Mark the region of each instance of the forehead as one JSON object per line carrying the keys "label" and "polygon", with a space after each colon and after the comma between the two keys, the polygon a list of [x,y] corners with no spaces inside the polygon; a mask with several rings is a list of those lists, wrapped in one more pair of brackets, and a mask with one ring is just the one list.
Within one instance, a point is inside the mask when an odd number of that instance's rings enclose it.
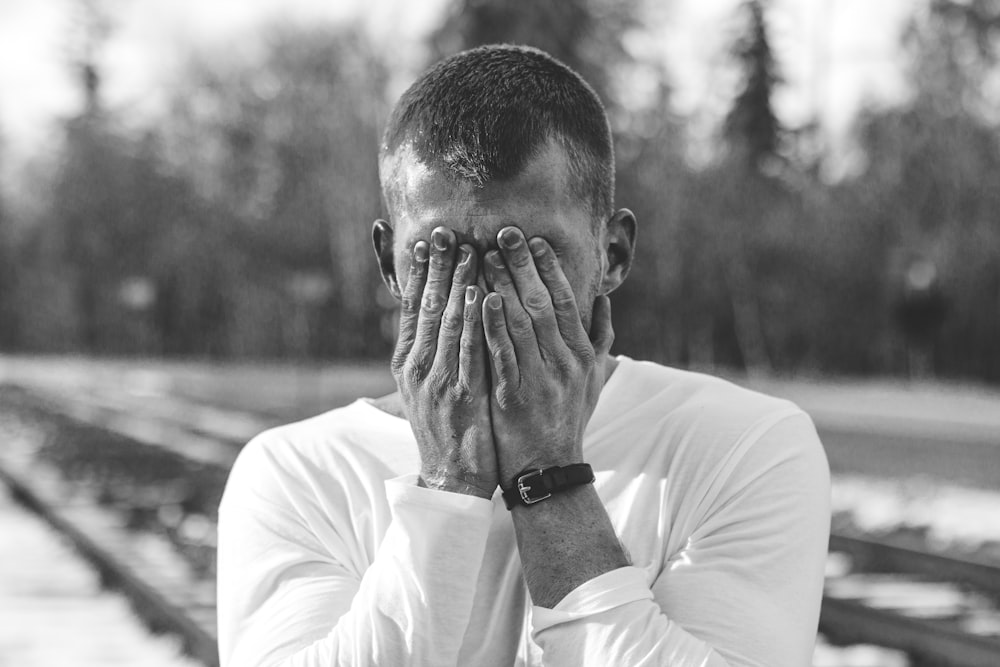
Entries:
{"label": "forehead", "polygon": [[504,226],[513,225],[520,227],[526,236],[543,236],[555,245],[563,245],[591,234],[590,205],[577,199],[571,186],[568,158],[561,148],[550,143],[514,178],[488,182],[482,187],[430,168],[405,146],[386,158],[382,165],[382,175],[396,232],[396,243],[408,246],[420,238],[427,238],[435,227],[443,225],[453,229],[463,242],[470,242],[481,250],[496,246],[496,235]]}

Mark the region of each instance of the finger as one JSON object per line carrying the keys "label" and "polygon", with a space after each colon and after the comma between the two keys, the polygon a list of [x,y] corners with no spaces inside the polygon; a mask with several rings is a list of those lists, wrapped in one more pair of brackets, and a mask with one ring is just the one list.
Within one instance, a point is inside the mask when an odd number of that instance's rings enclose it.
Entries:
{"label": "finger", "polygon": [[482,318],[482,291],[475,285],[465,286],[464,301],[463,326],[461,335],[458,368],[459,386],[468,391],[472,390],[485,384],[487,380],[486,361],[485,357],[486,347]]}
{"label": "finger", "polygon": [[580,350],[591,344],[581,321],[573,290],[566,277],[553,250],[545,239],[535,236],[528,242],[539,274],[549,292],[560,333],[570,349]]}
{"label": "finger", "polygon": [[565,350],[566,346],[560,333],[549,291],[540,278],[526,240],[520,230],[515,227],[505,227],[498,235],[498,241],[522,307],[531,319],[539,348],[543,351],[555,352]]}
{"label": "finger", "polygon": [[436,351],[441,318],[447,304],[451,286],[454,258],[454,233],[447,228],[439,227],[432,232],[428,274],[426,284],[422,295],[414,342],[410,354],[411,361],[420,372],[427,372],[432,366]]}
{"label": "finger", "polygon": [[520,301],[510,273],[502,255],[495,250],[487,252],[486,259],[490,268],[489,270],[494,291],[500,295],[508,333],[515,350],[518,362],[522,364],[529,364],[540,361],[539,345],[531,318],[525,310]]}
{"label": "finger", "polygon": [[437,353],[435,363],[439,365],[453,377],[457,372],[459,363],[459,346],[463,331],[466,292],[466,288],[474,283],[477,275],[476,256],[471,246],[464,243],[458,250],[458,262],[454,271],[447,305],[441,319],[437,343]]}
{"label": "finger", "polygon": [[420,309],[421,299],[427,276],[428,260],[428,244],[422,240],[415,243],[411,253],[411,259],[407,281],[401,296],[401,306],[399,326],[399,333],[393,357],[392,366],[393,373],[397,373],[405,362],[413,345]]}
{"label": "finger", "polygon": [[503,307],[503,299],[500,294],[493,292],[484,297],[482,314],[486,343],[492,359],[492,366],[496,383],[500,387],[509,386],[520,387],[520,375],[514,346],[509,335]]}
{"label": "finger", "polygon": [[596,356],[600,358],[609,353],[614,340],[614,334],[612,322],[610,298],[606,295],[599,295],[595,300],[591,320],[590,337]]}

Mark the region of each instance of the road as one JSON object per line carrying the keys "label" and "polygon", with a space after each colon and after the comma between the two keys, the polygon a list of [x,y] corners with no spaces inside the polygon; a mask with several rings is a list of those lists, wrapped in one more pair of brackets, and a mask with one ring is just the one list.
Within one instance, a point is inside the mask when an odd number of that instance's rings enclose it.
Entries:
{"label": "road", "polygon": [[[733,376],[732,382],[795,401],[812,416],[825,446],[834,474],[862,474],[888,478],[930,477],[951,484],[986,489],[1000,489],[1000,389],[929,382],[912,384],[899,381],[750,378]],[[267,413],[276,421],[291,421],[343,405],[360,396],[376,396],[395,390],[385,363],[327,363],[312,366],[275,363],[225,364],[48,357],[30,358],[0,356],[0,380],[58,388],[112,386],[152,400],[173,395],[223,407]]]}

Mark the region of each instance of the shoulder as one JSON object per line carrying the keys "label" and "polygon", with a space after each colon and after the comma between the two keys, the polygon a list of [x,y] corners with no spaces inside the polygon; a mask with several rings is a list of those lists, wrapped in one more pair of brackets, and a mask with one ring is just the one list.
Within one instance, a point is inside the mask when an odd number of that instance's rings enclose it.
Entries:
{"label": "shoulder", "polygon": [[229,475],[224,500],[237,496],[250,496],[271,502],[301,495],[309,491],[319,493],[357,484],[360,478],[377,477],[383,479],[396,475],[386,461],[405,462],[410,434],[408,423],[383,412],[362,399],[351,404],[301,421],[272,428],[254,437],[241,451]]}
{"label": "shoulder", "polygon": [[[606,385],[601,397],[602,421],[610,436],[636,444],[644,442],[653,460],[660,460],[677,474],[714,481],[727,477],[738,467],[752,461],[754,466],[774,467],[787,458],[804,458],[825,464],[825,456],[810,417],[792,402],[748,389],[718,377],[620,357],[620,364]],[[748,456],[754,449],[767,450],[754,456]]]}
{"label": "shoulder", "polygon": [[767,522],[767,512],[778,512],[787,519],[802,516],[820,526],[828,515],[829,473],[825,452],[809,416],[792,402],[750,390],[714,376],[666,367],[655,363],[623,359],[616,373],[623,372],[613,384],[610,379],[602,396],[605,421],[598,429],[597,448],[625,480],[652,477],[663,485],[664,500],[678,534],[687,537],[717,527],[731,515],[723,510],[747,512],[744,518]]}
{"label": "shoulder", "polygon": [[[254,437],[241,451],[240,459],[265,459],[280,465],[303,459],[315,459],[334,453],[345,451],[364,440],[372,439],[377,431],[388,427],[377,415],[374,408],[361,399],[348,405],[297,422],[281,425],[267,430]],[[386,421],[391,417],[385,415]]]}
{"label": "shoulder", "polygon": [[805,413],[792,402],[748,389],[716,376],[674,368],[647,361],[638,361],[620,356],[618,369],[605,386],[608,402],[613,404],[617,412],[629,412],[636,416],[647,416],[656,419],[683,423],[692,427],[714,427],[730,433]]}

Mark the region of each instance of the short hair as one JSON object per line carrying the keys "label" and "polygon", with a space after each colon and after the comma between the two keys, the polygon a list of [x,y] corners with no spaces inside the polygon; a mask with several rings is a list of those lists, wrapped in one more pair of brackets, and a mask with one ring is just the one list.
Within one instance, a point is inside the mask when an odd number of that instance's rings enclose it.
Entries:
{"label": "short hair", "polygon": [[574,195],[589,200],[595,218],[602,221],[612,213],[614,184],[614,159],[610,128],[605,110],[595,91],[575,71],[541,50],[525,46],[489,45],[458,53],[439,62],[424,74],[401,96],[387,124],[379,154],[382,160],[407,143],[415,152],[417,158],[432,168],[472,182],[480,187],[491,181],[516,177],[552,138],[566,150]]}

